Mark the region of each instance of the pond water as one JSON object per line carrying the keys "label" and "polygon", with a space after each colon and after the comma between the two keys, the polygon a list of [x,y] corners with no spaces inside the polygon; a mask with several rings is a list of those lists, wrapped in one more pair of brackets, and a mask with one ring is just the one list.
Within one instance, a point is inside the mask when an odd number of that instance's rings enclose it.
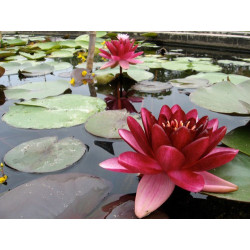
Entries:
{"label": "pond water", "polygon": [[[35,130],[37,129],[20,129],[11,126],[1,120],[0,123],[0,160],[3,162],[4,155],[12,148],[26,141],[48,136],[56,136],[60,139],[65,137],[72,136],[83,142],[87,147],[87,151],[81,159],[71,166],[63,170],[49,174],[68,173],[85,173],[101,177],[112,182],[113,186],[111,194],[135,194],[139,179],[136,174],[127,174],[108,171],[99,167],[99,163],[107,159],[117,156],[123,152],[131,150],[130,148],[123,140],[115,139],[106,139],[89,134],[85,129],[84,124],[68,128]],[[158,210],[163,212],[162,218],[166,218],[165,214],[171,218],[250,218],[250,204],[222,199],[199,194],[194,194],[176,187],[174,192],[165,204]],[[169,90],[155,94],[135,92],[135,95],[143,98],[142,102],[138,102],[132,103],[135,109],[139,112],[142,107],[146,107],[149,110],[156,116],[158,116],[161,106],[166,104],[170,107],[178,103],[186,113],[195,107],[198,111],[199,117],[208,115],[209,119],[218,118],[219,122],[219,126],[227,126],[228,132],[233,129],[247,124],[250,117],[222,114],[210,111],[196,105],[189,100],[189,93],[194,90],[184,90],[174,87]],[[178,49],[184,56],[191,57],[208,57],[213,58],[214,63],[221,59],[238,60],[234,58],[248,58],[250,54],[234,53],[201,49],[175,47],[164,44],[159,44],[159,48],[141,48],[145,53],[155,55],[158,49],[164,46],[168,51]],[[9,177],[5,185],[0,185],[0,193],[3,193],[29,181],[39,178],[48,174],[37,174],[20,172],[6,166],[4,170],[5,174]],[[68,79],[70,82],[70,78],[62,78],[58,75],[63,72],[70,72],[70,69],[43,76],[23,79],[19,79],[18,75],[4,76],[0,79],[0,84],[6,87],[20,85],[28,82],[47,81],[62,79]],[[154,81],[166,82],[171,79],[178,78],[182,78],[197,73],[193,71],[172,71],[164,69],[149,69],[154,75]],[[228,66],[222,65],[223,68],[221,72],[229,74],[238,74],[250,77],[250,72],[249,67]],[[90,96],[90,92],[88,84],[77,87],[70,86],[72,94],[77,94]],[[11,100],[5,100],[3,96],[1,97],[0,112],[1,116],[6,113],[11,105],[17,101]],[[95,86],[97,97],[103,99],[107,96],[102,93],[109,90],[103,85],[101,87]],[[77,63],[77,58],[71,59],[57,59],[58,61],[71,62],[74,67]]]}

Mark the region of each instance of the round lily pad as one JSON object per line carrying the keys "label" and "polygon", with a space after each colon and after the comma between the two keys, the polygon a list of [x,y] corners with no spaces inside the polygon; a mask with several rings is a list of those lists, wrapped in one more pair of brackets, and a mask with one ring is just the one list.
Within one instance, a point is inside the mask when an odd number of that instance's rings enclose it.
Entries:
{"label": "round lily pad", "polygon": [[246,154],[250,155],[250,126],[242,126],[233,130],[226,134],[222,141],[222,143],[230,147],[238,149],[242,152]]}
{"label": "round lily pad", "polygon": [[20,55],[13,55],[15,56],[10,56],[5,58],[4,60],[7,61],[16,61],[14,62],[26,60],[28,59]]}
{"label": "round lily pad", "polygon": [[61,47],[59,43],[57,42],[45,42],[41,43],[38,43],[33,46],[35,47],[39,47],[40,49],[45,51],[55,49],[59,49]]}
{"label": "round lily pad", "polygon": [[[107,138],[111,138],[116,139],[120,138],[120,136],[118,132],[118,129],[129,129],[127,125],[127,117],[132,115],[130,113],[125,110],[109,110],[107,111],[103,111],[94,115],[89,118],[85,124],[85,129],[90,133],[96,136]],[[134,115],[133,117],[138,119],[139,120],[138,116]]]}
{"label": "round lily pad", "polygon": [[235,184],[238,186],[238,190],[236,191],[224,194],[220,193],[210,193],[206,192],[205,195],[206,194],[220,198],[244,202],[250,202],[250,181],[249,183],[250,177],[250,157],[244,154],[240,153],[238,153],[238,155],[230,162],[220,167],[210,171],[213,174],[219,177]]}
{"label": "round lily pad", "polygon": [[62,62],[50,61],[51,62],[46,62],[46,64],[47,64],[54,67],[54,71],[59,71],[68,69],[73,67],[70,63],[66,62]]}
{"label": "round lily pad", "polygon": [[47,57],[51,58],[68,58],[73,57],[73,53],[72,52],[65,49],[61,49],[63,50],[59,50],[52,52],[50,56]]}
{"label": "round lily pad", "polygon": [[55,174],[42,177],[21,185],[3,194],[0,198],[0,218],[19,219],[51,219],[60,218],[58,219],[86,218],[99,204],[108,194],[110,191],[112,186],[110,182],[96,176],[92,176],[81,173],[66,173],[62,174]]}
{"label": "round lily pad", "polygon": [[148,93],[156,93],[164,91],[171,88],[172,86],[171,84],[157,81],[143,81],[141,82],[136,84],[132,86],[132,90],[133,89],[137,91]]}
{"label": "round lily pad", "polygon": [[26,77],[33,77],[40,76],[52,73],[54,71],[54,67],[48,64],[44,63],[41,64],[29,67],[23,68],[19,73]]}
{"label": "round lily pad", "polygon": [[86,150],[86,146],[79,140],[72,137],[68,137],[60,140],[56,137],[45,137],[25,142],[15,147],[9,151],[7,153],[4,157],[4,161],[6,165],[17,170],[22,172],[37,173],[43,173],[56,171],[64,169],[78,161],[84,154]]}
{"label": "round lily pad", "polygon": [[199,88],[194,92],[190,94],[190,100],[194,103],[202,107],[216,112],[225,113],[250,114],[250,104],[249,100],[250,86],[250,82],[249,80],[236,85],[230,82],[222,82],[216,83],[209,87]]}
{"label": "round lily pad", "polygon": [[18,39],[9,39],[6,41],[8,45],[15,46],[20,46],[28,44],[27,43],[27,41],[26,40]]}
{"label": "round lily pad", "polygon": [[56,80],[58,81],[39,82],[27,83],[19,86],[11,87],[10,87],[3,91],[7,99],[20,99],[29,100],[34,98],[38,98],[40,99],[45,98],[51,96],[55,96],[59,95],[63,93],[70,87],[68,81],[62,80]]}
{"label": "round lily pad", "polygon": [[245,81],[250,79],[250,78],[245,76],[233,74],[228,74],[216,72],[212,73],[199,73],[195,75],[193,75],[186,77],[186,79],[193,78],[205,79],[209,80],[209,83],[212,84],[216,83],[217,82],[227,81],[229,79],[231,83],[237,84]]}
{"label": "round lily pad", "polygon": [[58,128],[65,127],[69,127],[77,125],[84,123],[87,119],[89,117],[97,112],[104,110],[106,107],[106,103],[102,100],[98,98],[86,96],[66,94],[67,95],[63,95],[55,97],[50,97],[43,99],[37,99],[25,102],[16,103],[15,105],[9,107],[9,111],[2,116],[2,120],[12,126],[20,128],[45,129]]}
{"label": "round lily pad", "polygon": [[0,51],[0,59],[5,58],[10,56],[14,56],[16,53],[17,52],[11,51]]}
{"label": "round lily pad", "polygon": [[27,59],[32,60],[38,60],[43,58],[46,57],[46,53],[45,53],[42,51],[38,51],[31,53],[19,52],[20,55],[27,58]]}
{"label": "round lily pad", "polygon": [[205,79],[195,78],[191,79],[193,78],[186,79],[188,78],[184,78],[180,79],[173,79],[169,81],[174,87],[181,88],[197,88],[209,86],[209,81]]}
{"label": "round lily pad", "polygon": [[0,65],[4,68],[5,68],[5,75],[11,75],[18,74],[18,71],[23,69],[24,68],[31,67],[33,63],[34,62],[28,62],[26,61],[22,62],[18,61],[20,62],[5,62]]}

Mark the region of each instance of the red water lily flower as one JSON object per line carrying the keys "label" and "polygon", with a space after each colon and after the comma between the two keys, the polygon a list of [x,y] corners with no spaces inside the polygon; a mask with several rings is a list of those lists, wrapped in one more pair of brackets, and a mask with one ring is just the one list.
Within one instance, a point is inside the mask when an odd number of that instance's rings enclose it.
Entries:
{"label": "red water lily flower", "polygon": [[134,64],[141,63],[143,62],[135,59],[134,58],[142,54],[144,52],[141,52],[135,53],[135,51],[138,46],[139,45],[134,45],[135,40],[133,39],[129,40],[129,36],[125,34],[120,34],[117,36],[118,40],[116,40],[106,41],[105,43],[109,51],[109,52],[106,51],[102,49],[100,49],[101,53],[99,55],[110,60],[99,69],[104,69],[109,67],[113,68],[117,66],[118,65],[124,69],[128,69],[129,68],[129,64]]}
{"label": "red water lily flower", "polygon": [[164,203],[169,197],[174,189],[175,185],[192,192],[204,191],[225,193],[237,190],[237,186],[206,171],[211,169],[216,168],[232,160],[239,151],[234,149],[225,147],[215,147],[222,139],[227,131],[225,126],[218,128],[218,119],[213,119],[209,121],[207,115],[198,120],[198,114],[196,109],[191,110],[186,115],[179,105],[174,105],[171,109],[165,104],[161,109],[158,120],[146,109],[142,108],[141,113],[144,130],[134,118],[128,117],[127,121],[130,131],[123,129],[118,130],[120,135],[136,152],[125,152],[115,158],[109,159],[101,163],[100,166],[106,169],[119,172],[130,173],[141,173],[142,177],[138,185],[135,202],[135,214],[140,218],[146,216]]}

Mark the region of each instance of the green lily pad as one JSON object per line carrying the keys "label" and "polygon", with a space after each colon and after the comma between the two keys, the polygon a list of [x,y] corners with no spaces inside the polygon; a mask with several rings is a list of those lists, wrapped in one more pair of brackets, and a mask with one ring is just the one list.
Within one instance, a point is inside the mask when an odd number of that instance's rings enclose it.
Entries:
{"label": "green lily pad", "polygon": [[176,71],[184,71],[190,69],[191,69],[191,68],[188,63],[184,62],[172,61],[165,61],[167,62],[162,62],[161,64],[162,68],[169,70]]}
{"label": "green lily pad", "polygon": [[17,53],[14,51],[0,51],[0,59],[5,58],[11,56],[13,56]]}
{"label": "green lily pad", "polygon": [[248,126],[242,126],[233,130],[226,134],[222,141],[222,143],[230,147],[238,149],[242,152],[246,154],[250,155],[250,127]]}
{"label": "green lily pad", "polygon": [[47,57],[51,58],[69,58],[74,56],[72,52],[64,49],[60,50],[59,50],[52,52],[50,56]]}
{"label": "green lily pad", "polygon": [[89,45],[89,42],[87,41],[81,40],[77,40],[75,41],[77,45],[78,46],[79,46],[85,49],[88,49]]}
{"label": "green lily pad", "polygon": [[27,83],[19,86],[11,87],[10,87],[3,91],[7,99],[20,99],[29,100],[34,98],[38,98],[40,99],[52,96],[56,96],[61,94],[65,92],[69,87],[69,85],[68,81],[62,80],[56,80],[58,81],[43,82],[39,82]]}
{"label": "green lily pad", "polygon": [[[118,132],[119,129],[129,129],[127,123],[127,117],[131,115],[131,114],[125,110],[109,110],[107,111],[103,111],[96,114],[90,117],[85,124],[85,129],[90,133],[96,136],[107,138],[111,138],[116,139],[120,138],[120,136]],[[139,116],[137,115],[132,115],[135,118],[139,121]]]}
{"label": "green lily pad", "polygon": [[46,62],[46,64],[47,64],[54,67],[54,71],[59,71],[68,69],[73,67],[70,63],[66,62],[62,62],[50,61],[51,62]]}
{"label": "green lily pad", "polygon": [[83,124],[87,119],[89,117],[97,112],[104,110],[106,107],[106,103],[99,98],[79,95],[74,95],[68,94],[55,97],[50,97],[43,99],[37,99],[25,102],[16,103],[16,105],[10,106],[9,111],[2,116],[2,120],[12,126],[20,128],[45,129],[68,127]]}
{"label": "green lily pad", "polygon": [[226,60],[218,60],[217,62],[220,64],[228,65],[241,66],[250,66],[250,63],[245,62],[241,61]]}
{"label": "green lily pad", "polygon": [[224,194],[220,193],[210,193],[206,192],[205,194],[213,196],[230,200],[232,200],[244,202],[250,202],[250,181],[249,183],[250,177],[250,157],[244,154],[240,153],[238,153],[238,154],[233,160],[226,164],[220,167],[210,171],[213,174],[217,176],[235,184],[239,187],[238,190],[233,192]]}
{"label": "green lily pad", "polygon": [[62,48],[74,48],[78,46],[76,43],[76,41],[71,39],[67,39],[69,40],[60,41],[58,42]]}
{"label": "green lily pad", "polygon": [[[93,70],[99,69],[100,67],[104,65],[105,62],[94,62],[93,65]],[[75,66],[77,68],[87,68],[87,63],[85,62],[83,63],[81,63]]]}
{"label": "green lily pad", "polygon": [[3,194],[0,198],[0,218],[17,219],[60,219],[85,218],[91,214],[91,213],[108,194],[112,187],[111,183],[101,178],[81,173],[65,173],[63,174],[55,174],[42,177],[21,185]]}
{"label": "green lily pad", "polygon": [[165,91],[171,88],[172,86],[171,84],[157,81],[142,81],[132,86],[132,90],[133,88],[134,90],[146,93],[158,93],[164,91]]}
{"label": "green lily pad", "polygon": [[50,65],[45,63],[41,63],[41,64],[29,67],[24,68],[18,72],[20,73],[20,74],[26,77],[33,77],[40,76],[52,73],[54,71],[54,67]]}
{"label": "green lily pad", "polygon": [[244,60],[242,61],[250,62],[250,58],[245,58],[241,60]]}
{"label": "green lily pad", "polygon": [[20,62],[7,62],[1,63],[1,66],[5,68],[5,75],[11,75],[18,74],[18,71],[24,69],[22,68],[30,67],[34,64],[32,62],[28,62],[26,61],[22,62],[18,61]]}
{"label": "green lily pad", "polygon": [[20,55],[30,60],[35,60],[44,59],[42,58],[46,57],[46,53],[45,53],[42,51],[36,51],[38,52],[34,52],[30,54],[31,53],[19,52]]}
{"label": "green lily pad", "polygon": [[96,36],[97,38],[104,37],[107,33],[108,32],[102,31],[96,31]]}
{"label": "green lily pad", "polygon": [[5,58],[4,60],[7,61],[13,61],[17,62],[20,61],[27,60],[27,58],[23,56],[19,55],[13,55],[15,56],[10,56]]}
{"label": "green lily pad", "polygon": [[45,42],[43,43],[38,43],[34,45],[34,47],[38,47],[42,50],[46,51],[54,49],[58,49],[62,46],[57,42]]}
{"label": "green lily pad", "polygon": [[94,80],[95,79],[97,83],[98,84],[106,84],[113,80],[115,77],[113,74],[105,74],[103,75],[99,75],[95,76]]}
{"label": "green lily pad", "polygon": [[22,172],[37,173],[44,173],[56,171],[64,169],[78,161],[84,154],[86,150],[86,146],[79,140],[72,137],[68,137],[60,140],[56,137],[45,137],[25,142],[15,147],[9,151],[7,153],[4,157],[4,161],[6,165],[17,170]]}
{"label": "green lily pad", "polygon": [[209,86],[209,81],[205,79],[195,78],[184,78],[180,79],[173,79],[169,81],[174,87],[181,88],[197,88]]}
{"label": "green lily pad", "polygon": [[216,73],[199,73],[195,75],[193,75],[186,77],[187,79],[192,78],[196,78],[205,79],[209,80],[209,83],[212,84],[219,82],[226,81],[227,81],[228,77],[230,81],[231,82],[235,84],[238,84],[245,81],[249,80],[250,78],[245,76],[233,74],[227,74],[215,72]]}
{"label": "green lily pad", "polygon": [[178,57],[174,60],[176,61],[188,63],[191,62],[199,62],[204,61],[202,62],[207,61],[209,62],[213,60],[210,58],[203,57],[199,58],[195,57]]}
{"label": "green lily pad", "polygon": [[75,41],[89,41],[89,35],[87,34],[83,34],[85,35],[81,35],[75,38]]}
{"label": "green lily pad", "polygon": [[[137,82],[152,79],[154,77],[153,73],[137,68],[130,68],[127,70],[123,70],[123,72],[127,72],[127,74]],[[120,71],[118,67],[116,68],[111,69],[109,68],[101,70],[100,69],[96,71],[95,72],[96,75],[112,74],[115,75],[119,73],[120,73]]]}
{"label": "green lily pad", "polygon": [[190,94],[190,100],[194,103],[204,108],[208,109],[212,111],[223,113],[227,113],[232,114],[230,113],[245,114],[250,114],[249,106],[250,106],[249,100],[250,86],[250,80],[249,80],[236,85],[230,82],[222,82],[216,83],[210,87],[202,88],[197,89],[196,91]]}
{"label": "green lily pad", "polygon": [[31,41],[45,41],[46,40],[45,37],[41,36],[37,36],[33,37],[29,37],[27,38]]}
{"label": "green lily pad", "polygon": [[5,42],[10,46],[20,46],[28,44],[27,43],[27,41],[20,39],[9,39]]}

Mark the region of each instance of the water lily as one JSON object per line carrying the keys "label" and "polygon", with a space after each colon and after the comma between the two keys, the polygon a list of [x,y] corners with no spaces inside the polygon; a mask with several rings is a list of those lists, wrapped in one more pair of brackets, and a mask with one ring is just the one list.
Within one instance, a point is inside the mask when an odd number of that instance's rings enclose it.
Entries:
{"label": "water lily", "polygon": [[143,62],[136,59],[134,58],[142,54],[144,52],[141,52],[135,53],[136,48],[137,50],[138,45],[134,45],[135,40],[133,39],[130,40],[128,35],[124,34],[120,34],[117,36],[118,40],[116,40],[106,41],[105,43],[109,51],[109,52],[106,51],[102,49],[100,49],[101,53],[99,54],[100,56],[109,60],[110,61],[106,63],[99,69],[104,69],[109,67],[113,68],[119,65],[120,65],[120,67],[124,69],[128,69],[129,68],[129,64],[134,64],[141,63]]}
{"label": "water lily", "polygon": [[222,140],[227,130],[225,126],[218,128],[218,119],[209,120],[207,115],[199,119],[197,110],[193,109],[186,114],[179,105],[175,105],[171,108],[165,105],[161,108],[158,120],[145,108],[141,108],[141,113],[144,130],[136,120],[132,117],[128,117],[127,121],[130,131],[120,128],[119,133],[122,139],[132,147],[135,151],[125,152],[115,158],[109,159],[101,163],[100,166],[108,170],[127,173],[140,173],[142,177],[138,185],[135,202],[135,214],[140,218],[146,216],[158,208],[167,200],[174,190],[175,185],[192,192],[198,192],[202,191],[226,193],[238,190],[237,186],[206,171],[216,168],[232,160],[238,152],[238,150],[225,147],[216,147],[218,143]]}

